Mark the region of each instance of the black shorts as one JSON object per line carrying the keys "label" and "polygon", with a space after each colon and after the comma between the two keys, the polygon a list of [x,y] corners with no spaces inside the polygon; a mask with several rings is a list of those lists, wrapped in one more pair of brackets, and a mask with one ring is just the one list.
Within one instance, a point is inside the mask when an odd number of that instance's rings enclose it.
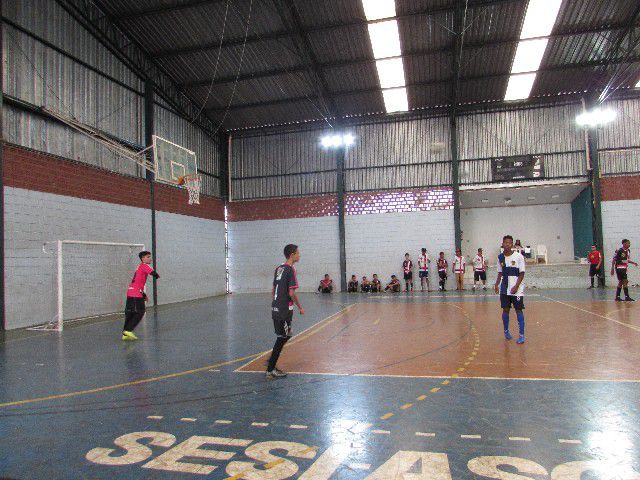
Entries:
{"label": "black shorts", "polygon": [[616,268],[616,271],[617,277],[619,281],[623,281],[627,280],[627,269],[624,269]]}
{"label": "black shorts", "polygon": [[146,309],[145,302],[143,298],[131,297],[127,297],[125,307],[125,313],[133,313],[144,314]]}
{"label": "black shorts", "polygon": [[500,302],[502,308],[510,308],[512,304],[516,310],[524,310],[524,296],[516,296],[512,295],[500,294]]}
{"label": "black shorts", "polygon": [[290,338],[292,335],[292,322],[293,312],[291,309],[288,313],[272,312],[272,316],[274,327],[275,334],[279,337]]}
{"label": "black shorts", "polygon": [[404,273],[404,280],[412,280],[413,276],[413,273],[411,272],[407,273]]}
{"label": "black shorts", "polygon": [[474,271],[474,281],[476,281],[481,280],[486,281],[486,271]]}
{"label": "black shorts", "polygon": [[590,264],[589,271],[589,276],[592,277],[600,274],[600,270],[601,269],[597,268],[597,264]]}
{"label": "black shorts", "polygon": [[426,271],[421,271],[423,270],[419,271],[419,278],[428,278],[428,270]]}

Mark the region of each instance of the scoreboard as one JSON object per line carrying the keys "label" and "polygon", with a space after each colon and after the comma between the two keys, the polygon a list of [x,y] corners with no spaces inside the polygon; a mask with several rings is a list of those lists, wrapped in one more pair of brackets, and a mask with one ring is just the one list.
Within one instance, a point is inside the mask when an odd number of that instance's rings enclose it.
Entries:
{"label": "scoreboard", "polygon": [[524,155],[520,156],[501,157],[492,159],[492,181],[509,181],[520,180],[539,179],[544,178],[545,173],[544,168],[544,159],[542,155]]}

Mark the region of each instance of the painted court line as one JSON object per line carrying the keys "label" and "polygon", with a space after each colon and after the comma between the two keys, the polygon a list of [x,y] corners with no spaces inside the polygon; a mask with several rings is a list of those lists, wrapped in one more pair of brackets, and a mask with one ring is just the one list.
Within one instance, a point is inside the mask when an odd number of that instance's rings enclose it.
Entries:
{"label": "painted court line", "polygon": [[255,422],[251,423],[251,426],[261,427],[265,427],[269,426],[269,423],[259,422]]}
{"label": "painted court line", "polygon": [[215,422],[213,423],[220,424],[230,424],[233,422],[229,420],[215,420]]}
{"label": "painted court line", "polygon": [[510,441],[514,441],[529,442],[530,440],[530,438],[528,437],[508,437]]}
{"label": "painted court line", "polygon": [[421,395],[417,397],[416,400],[421,401],[425,400],[427,397],[427,395]]}
{"label": "painted court line", "polygon": [[582,441],[573,439],[558,439],[559,444],[560,443],[571,444],[582,444]]}
{"label": "painted court line", "polygon": [[301,425],[293,424],[288,427],[291,429],[306,429],[309,427],[305,425]]}
{"label": "painted court line", "polygon": [[[640,327],[636,327],[636,326],[625,323],[591,311],[577,307],[573,305],[566,303],[544,295],[541,295],[542,297],[576,310],[584,312],[592,315],[618,324],[636,331],[640,332]],[[610,313],[615,313],[614,311]]]}
{"label": "painted court line", "polygon": [[425,437],[435,437],[435,433],[425,432],[416,432],[415,434],[416,436]]}
{"label": "painted court line", "polygon": [[412,407],[413,405],[412,403],[408,403],[406,404],[401,406],[400,408],[401,410],[405,410]]}
{"label": "painted court line", "polygon": [[391,417],[395,415],[394,414],[390,412],[388,412],[380,417],[381,420],[386,420]]}
{"label": "painted court line", "polygon": [[465,439],[480,439],[482,438],[481,435],[475,435],[463,434],[459,436]]}
{"label": "painted court line", "polygon": [[149,419],[158,420],[165,418],[163,416],[151,415],[146,417]]}
{"label": "painted court line", "polygon": [[390,431],[388,430],[383,430],[375,429],[371,431],[373,432],[371,433],[378,434],[389,435],[390,433]]}
{"label": "painted court line", "polygon": [[357,470],[370,470],[371,468],[371,464],[357,463],[352,463],[348,465],[350,469]]}
{"label": "painted court line", "polygon": [[187,422],[196,422],[197,420],[196,418],[184,417],[185,418],[181,418],[180,421]]}

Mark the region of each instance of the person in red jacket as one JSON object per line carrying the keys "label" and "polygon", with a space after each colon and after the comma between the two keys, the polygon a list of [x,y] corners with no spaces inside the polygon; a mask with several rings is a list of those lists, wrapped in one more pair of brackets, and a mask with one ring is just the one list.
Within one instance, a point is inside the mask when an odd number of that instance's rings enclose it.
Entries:
{"label": "person in red jacket", "polygon": [[595,244],[591,246],[591,250],[588,255],[589,267],[589,273],[591,285],[590,285],[589,289],[594,289],[594,278],[597,277],[598,279],[598,287],[602,283],[601,280],[602,253],[597,250],[597,246]]}

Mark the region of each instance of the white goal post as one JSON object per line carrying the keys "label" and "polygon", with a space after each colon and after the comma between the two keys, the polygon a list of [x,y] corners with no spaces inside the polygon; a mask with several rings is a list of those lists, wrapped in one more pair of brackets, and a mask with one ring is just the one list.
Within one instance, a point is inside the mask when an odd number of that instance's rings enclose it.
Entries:
{"label": "white goal post", "polygon": [[[51,321],[43,325],[29,328],[32,330],[48,330],[63,331],[64,319],[64,302],[65,294],[64,287],[63,250],[65,245],[74,245],[102,247],[128,247],[131,253],[135,249],[137,250],[136,254],[145,249],[145,245],[137,243],[125,243],[77,240],[58,240],[54,242],[46,242],[43,246],[44,253],[53,253],[47,250],[47,244],[55,243],[56,247],[55,251],[56,257],[56,315]],[[114,288],[120,288],[122,292],[122,297],[124,298],[126,285],[114,285]],[[91,316],[84,316],[81,318],[91,318]],[[129,268],[127,272],[132,273]],[[106,312],[104,315],[110,314]]]}

